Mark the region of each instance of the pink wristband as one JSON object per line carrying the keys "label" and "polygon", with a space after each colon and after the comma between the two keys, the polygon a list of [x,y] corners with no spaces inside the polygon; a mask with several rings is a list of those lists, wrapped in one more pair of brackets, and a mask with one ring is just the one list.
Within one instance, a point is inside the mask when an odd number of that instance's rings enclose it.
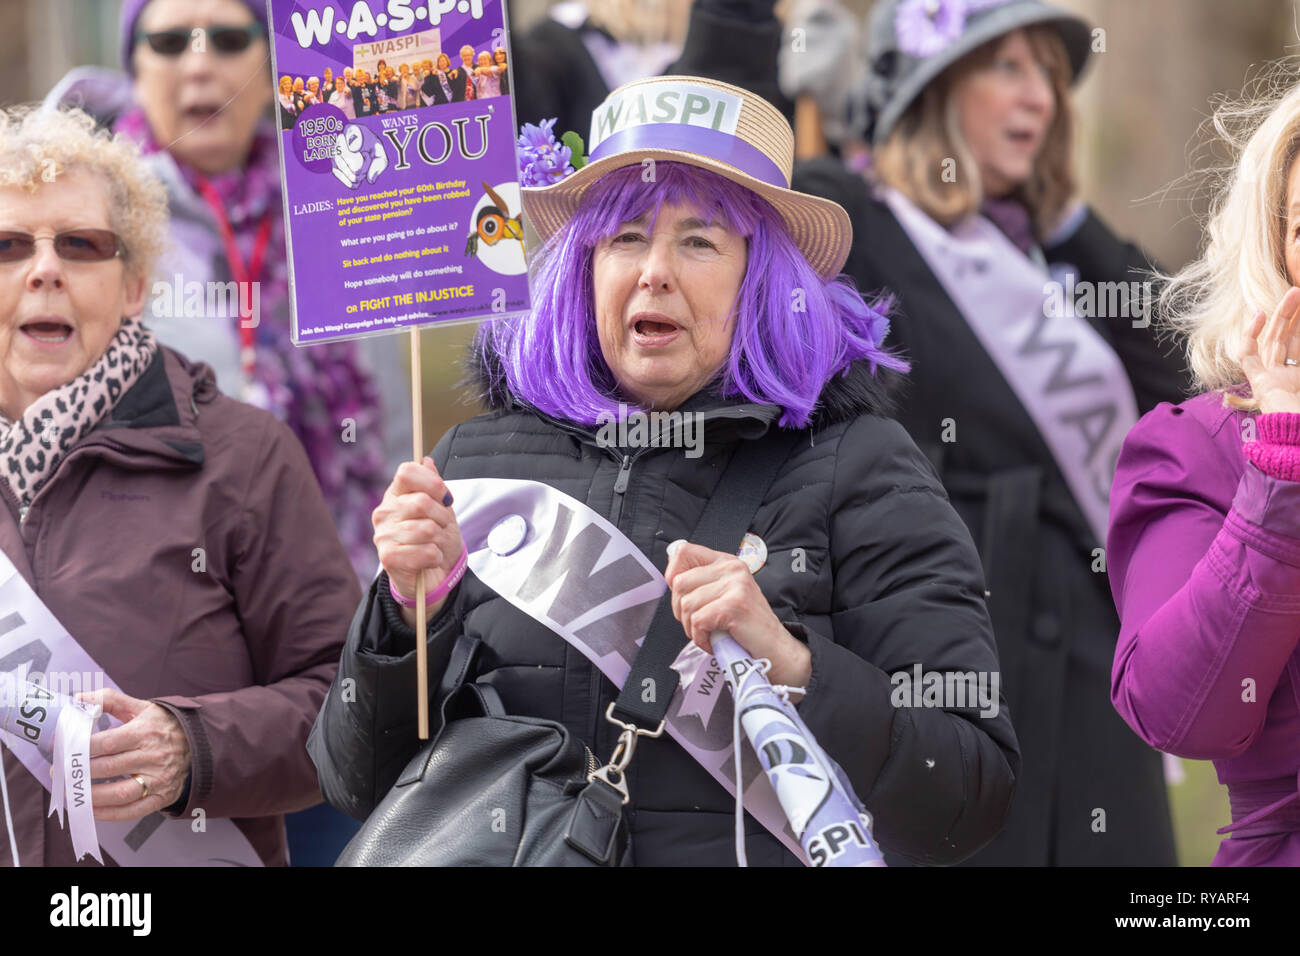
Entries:
{"label": "pink wristband", "polygon": [[[441,600],[457,585],[467,569],[468,561],[468,551],[464,547],[461,555],[450,572],[438,586],[426,594],[425,601],[425,608]],[[415,600],[406,598],[397,591],[390,577],[390,595],[401,606],[407,608],[414,608],[418,605]]]}

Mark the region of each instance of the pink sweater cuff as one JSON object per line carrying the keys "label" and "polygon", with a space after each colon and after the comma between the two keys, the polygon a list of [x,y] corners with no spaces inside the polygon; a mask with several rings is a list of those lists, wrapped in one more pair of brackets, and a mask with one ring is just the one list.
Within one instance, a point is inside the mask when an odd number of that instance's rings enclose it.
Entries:
{"label": "pink sweater cuff", "polygon": [[1272,413],[1258,415],[1256,421],[1258,432],[1256,441],[1244,443],[1245,455],[1259,470],[1272,477],[1289,481],[1300,481],[1300,413]]}

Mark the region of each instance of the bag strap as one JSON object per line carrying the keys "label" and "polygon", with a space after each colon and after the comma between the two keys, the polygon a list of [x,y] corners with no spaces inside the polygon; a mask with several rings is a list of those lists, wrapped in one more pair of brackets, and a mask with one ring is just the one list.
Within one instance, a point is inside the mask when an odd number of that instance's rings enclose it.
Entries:
{"label": "bag strap", "polygon": [[443,702],[469,680],[473,665],[481,646],[480,640],[462,632],[458,636],[440,680],[434,699],[439,702]]}
{"label": "bag strap", "polygon": [[[774,427],[766,435],[750,440],[742,440],[707,503],[690,540],[711,549],[731,554],[736,552],[763,499],[799,438],[802,432]],[[672,614],[671,595],[666,592],[660,601],[644,640],[613,708],[613,714],[621,721],[635,724],[644,731],[659,727],[665,716],[680,676],[671,666],[681,652],[684,642],[682,627]],[[643,700],[643,687],[653,687],[655,691],[649,701]],[[648,678],[653,684],[643,684]]]}

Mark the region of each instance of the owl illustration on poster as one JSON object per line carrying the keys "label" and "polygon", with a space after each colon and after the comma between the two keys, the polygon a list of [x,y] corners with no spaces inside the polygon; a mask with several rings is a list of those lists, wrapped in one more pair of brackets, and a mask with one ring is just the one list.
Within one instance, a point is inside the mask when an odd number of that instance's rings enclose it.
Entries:
{"label": "owl illustration on poster", "polygon": [[516,182],[501,183],[494,187],[483,181],[484,194],[475,205],[468,224],[468,235],[465,255],[469,258],[476,257],[492,271],[505,275],[520,275],[526,271],[523,239],[522,212],[512,215],[512,210],[521,210],[520,188]]}

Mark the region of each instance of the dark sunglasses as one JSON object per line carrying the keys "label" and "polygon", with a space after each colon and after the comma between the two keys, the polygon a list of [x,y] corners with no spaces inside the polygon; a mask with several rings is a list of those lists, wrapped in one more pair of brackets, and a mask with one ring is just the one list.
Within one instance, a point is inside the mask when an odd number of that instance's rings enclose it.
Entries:
{"label": "dark sunglasses", "polygon": [[143,38],[156,54],[171,57],[180,56],[190,45],[195,32],[201,29],[206,35],[214,51],[223,54],[235,54],[245,51],[257,36],[264,32],[260,23],[252,23],[245,26],[234,26],[216,25],[205,28],[176,28],[168,30],[151,32],[137,31],[135,38],[137,44]]}
{"label": "dark sunglasses", "polygon": [[[117,235],[109,230],[97,229],[75,229],[56,234],[52,238],[56,254],[65,261],[86,262],[102,262],[124,254],[125,248]],[[28,259],[34,255],[37,237],[32,234],[14,231],[0,231],[0,263],[11,263]]]}

